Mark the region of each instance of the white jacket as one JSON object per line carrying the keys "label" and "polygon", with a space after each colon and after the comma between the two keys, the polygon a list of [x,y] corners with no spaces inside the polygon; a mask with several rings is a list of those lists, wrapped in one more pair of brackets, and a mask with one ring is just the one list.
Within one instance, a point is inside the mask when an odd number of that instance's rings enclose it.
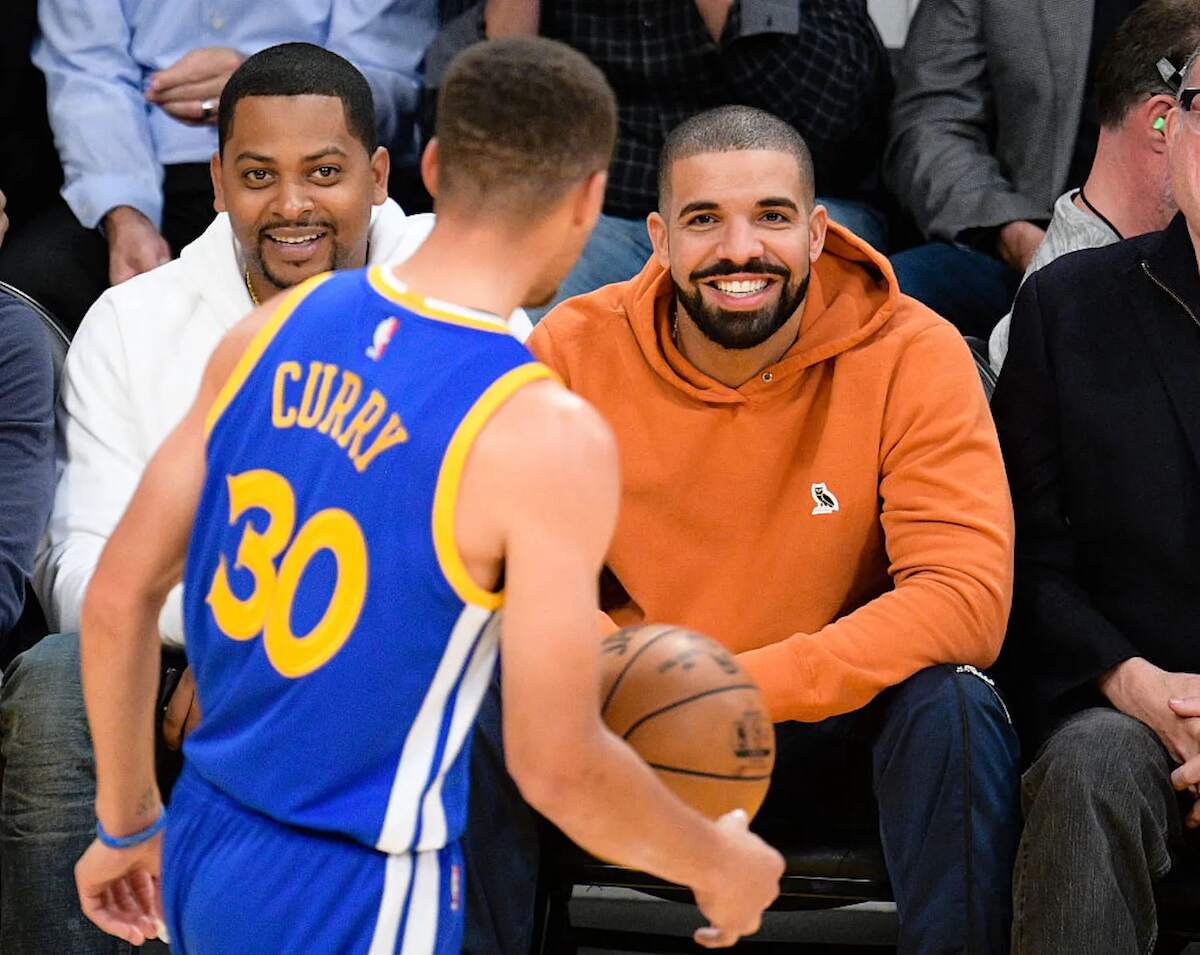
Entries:
{"label": "white jacket", "polygon": [[[149,459],[194,401],[207,361],[224,334],[252,309],[227,214],[220,214],[200,237],[184,249],[178,259],[106,291],[87,313],[72,343],[65,366],[58,417],[58,461],[60,472],[50,524],[36,560],[34,586],[52,627],[61,632],[77,631],[86,587],[105,544],[131,498]],[[369,238],[369,264],[402,262],[424,241],[434,223],[431,214],[407,217],[392,200],[373,209]],[[163,641],[183,646],[181,587],[175,587],[158,620]],[[529,330],[528,318],[518,311],[511,320],[514,335],[523,341]]]}

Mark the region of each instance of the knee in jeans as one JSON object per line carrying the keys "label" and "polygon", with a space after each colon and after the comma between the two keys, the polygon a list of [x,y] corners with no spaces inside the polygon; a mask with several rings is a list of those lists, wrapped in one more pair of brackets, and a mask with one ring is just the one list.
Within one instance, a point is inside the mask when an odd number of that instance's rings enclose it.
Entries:
{"label": "knee in jeans", "polygon": [[1080,801],[1124,805],[1169,771],[1167,758],[1153,733],[1141,722],[1116,711],[1099,709],[1088,711],[1072,719],[1057,730],[1039,753],[1027,775],[1026,796],[1079,806]]}
{"label": "knee in jeans", "polygon": [[916,673],[897,688],[897,703],[928,721],[943,720],[957,727],[964,717],[978,711],[989,713],[1003,713],[1004,708],[995,690],[985,677],[976,668],[947,664],[927,668]]}
{"label": "knee in jeans", "polygon": [[82,712],[82,699],[80,685],[78,636],[56,634],[44,638],[28,650],[18,655],[9,665],[0,688],[0,726],[7,734],[17,726],[26,742],[52,746],[61,742],[60,737],[73,732]]}

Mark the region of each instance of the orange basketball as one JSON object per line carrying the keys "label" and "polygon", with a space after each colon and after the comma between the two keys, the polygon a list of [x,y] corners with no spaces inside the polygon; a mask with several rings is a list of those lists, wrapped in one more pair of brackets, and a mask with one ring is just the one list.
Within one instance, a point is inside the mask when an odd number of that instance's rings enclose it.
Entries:
{"label": "orange basketball", "polygon": [[601,713],[608,727],[627,742],[657,772],[661,780],[683,800],[712,820],[739,807],[753,818],[765,797],[774,763],[775,747],[773,727],[760,691],[729,651],[705,635],[664,624],[623,628],[603,639]]}

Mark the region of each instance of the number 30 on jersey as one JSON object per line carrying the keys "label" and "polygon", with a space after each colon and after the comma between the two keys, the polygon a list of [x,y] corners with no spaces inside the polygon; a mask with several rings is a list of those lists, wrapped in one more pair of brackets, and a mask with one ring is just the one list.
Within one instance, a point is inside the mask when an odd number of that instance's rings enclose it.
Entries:
{"label": "number 30 on jersey", "polygon": [[[227,476],[231,527],[251,509],[262,509],[269,519],[261,533],[247,520],[240,539],[234,567],[248,572],[253,579],[253,590],[243,599],[231,589],[226,555],[222,555],[206,599],[220,628],[229,638],[245,642],[262,634],[265,653],[274,668],[285,677],[298,678],[321,668],[342,648],[355,627],[365,601],[368,567],[366,543],[360,526],[347,511],[331,507],[313,514],[295,534],[295,495],[287,479],[274,471],[258,469]],[[333,590],[321,619],[306,635],[298,636],[292,632],[291,619],[296,590],[311,560],[324,549],[334,556],[337,569]]]}

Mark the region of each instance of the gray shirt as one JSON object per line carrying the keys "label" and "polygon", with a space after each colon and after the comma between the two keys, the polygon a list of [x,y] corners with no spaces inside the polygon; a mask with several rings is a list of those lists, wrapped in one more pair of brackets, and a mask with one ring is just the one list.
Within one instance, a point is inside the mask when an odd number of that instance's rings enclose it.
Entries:
{"label": "gray shirt", "polygon": [[[1023,277],[1022,282],[1033,273],[1061,256],[1076,251],[1109,245],[1119,240],[1119,236],[1106,224],[1090,212],[1079,208],[1073,201],[1079,190],[1071,190],[1058,198],[1055,204],[1053,217]],[[989,361],[996,374],[1000,372],[1008,349],[1012,310],[998,322],[989,339]]]}

